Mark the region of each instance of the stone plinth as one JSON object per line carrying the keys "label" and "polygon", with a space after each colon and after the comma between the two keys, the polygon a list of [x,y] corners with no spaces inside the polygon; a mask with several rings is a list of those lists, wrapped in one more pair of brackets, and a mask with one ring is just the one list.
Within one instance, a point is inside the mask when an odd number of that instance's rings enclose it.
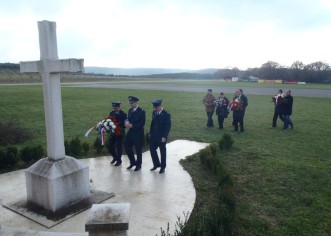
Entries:
{"label": "stone plinth", "polygon": [[111,204],[94,204],[91,209],[89,215],[88,219],[85,225],[85,231],[89,231],[89,235],[101,235],[105,234],[112,235],[116,234],[117,235],[126,235],[126,231],[129,227],[130,203],[115,203]]}
{"label": "stone plinth", "polygon": [[65,158],[57,161],[47,158],[43,158],[30,167],[25,171],[27,194],[27,202],[36,205],[52,212],[55,212],[63,208],[89,198],[90,197],[89,182],[89,171],[88,166],[86,166],[81,162],[70,156],[65,156]]}

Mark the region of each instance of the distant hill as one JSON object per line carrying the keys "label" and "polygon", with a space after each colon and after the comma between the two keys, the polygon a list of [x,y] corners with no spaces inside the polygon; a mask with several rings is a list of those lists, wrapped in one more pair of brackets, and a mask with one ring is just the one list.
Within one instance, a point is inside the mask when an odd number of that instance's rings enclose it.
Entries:
{"label": "distant hill", "polygon": [[85,73],[103,74],[122,75],[136,76],[147,75],[165,74],[180,73],[192,73],[207,74],[211,74],[215,73],[218,69],[205,69],[199,70],[177,69],[155,68],[119,68],[99,67],[85,67]]}

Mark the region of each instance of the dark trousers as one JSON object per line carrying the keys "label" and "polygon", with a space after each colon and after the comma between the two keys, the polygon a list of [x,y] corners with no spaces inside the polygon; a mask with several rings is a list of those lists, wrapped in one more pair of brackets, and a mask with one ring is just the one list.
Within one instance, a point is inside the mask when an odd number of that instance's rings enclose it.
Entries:
{"label": "dark trousers", "polygon": [[244,120],[243,122],[244,115],[244,111],[242,110],[234,110],[233,113],[233,119],[235,120],[233,120],[235,131],[238,131],[238,123],[240,126],[240,131],[244,132]]}
{"label": "dark trousers", "polygon": [[110,137],[109,142],[109,151],[112,157],[118,162],[122,162],[121,158],[122,156],[122,144],[123,136],[118,136],[114,135]]}
{"label": "dark trousers", "polygon": [[275,109],[272,123],[272,127],[276,127],[277,121],[278,116],[280,120],[284,122],[284,118],[280,111],[276,109]]}
{"label": "dark trousers", "polygon": [[219,128],[223,128],[223,125],[225,117],[224,116],[220,116],[219,114],[218,119]]}
{"label": "dark trousers", "polygon": [[213,127],[214,126],[212,118],[214,111],[210,112],[207,112],[207,127]]}
{"label": "dark trousers", "polygon": [[285,115],[284,118],[284,129],[287,129],[289,125],[292,129],[293,127],[293,123],[290,118],[290,115]]}
{"label": "dark trousers", "polygon": [[[150,151],[154,167],[161,167],[161,169],[165,169],[166,167],[166,142],[161,142],[161,140],[159,139],[155,139],[151,138],[150,141]],[[161,158],[161,163],[157,152],[157,148],[161,149],[160,150]]]}
{"label": "dark trousers", "polygon": [[[134,139],[129,136],[126,136],[125,149],[131,164],[136,165],[136,167],[141,167],[142,161],[142,140]],[[135,158],[133,150],[133,146],[135,146],[136,156],[137,154],[137,160],[135,160]]]}

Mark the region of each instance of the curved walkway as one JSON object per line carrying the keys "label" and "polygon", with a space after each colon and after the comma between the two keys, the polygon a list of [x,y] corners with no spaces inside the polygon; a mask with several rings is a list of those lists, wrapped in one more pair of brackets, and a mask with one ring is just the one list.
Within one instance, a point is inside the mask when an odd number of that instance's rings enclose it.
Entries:
{"label": "curved walkway", "polygon": [[[179,163],[179,160],[195,153],[209,144],[182,140],[178,140],[167,144],[167,165],[166,172],[160,175],[157,171],[151,172],[149,169],[153,166],[149,152],[143,153],[143,161],[142,170],[139,172],[130,171],[125,168],[129,165],[127,156],[123,156],[123,162],[121,167],[115,167],[110,165],[111,158],[107,156],[95,158],[84,159],[80,160],[89,166],[90,176],[93,180],[97,190],[115,193],[115,197],[109,199],[102,203],[114,203],[131,202],[131,207],[129,229],[127,235],[142,235],[151,236],[156,234],[161,235],[160,227],[166,230],[168,221],[172,232],[178,216],[183,219],[183,213],[188,211],[191,212],[193,208],[196,196],[194,187],[190,176],[182,167]],[[89,210],[87,210],[49,229],[38,224],[1,206],[0,207],[0,223],[2,227],[0,230],[0,235],[15,235],[13,229],[7,227],[24,228],[15,232],[27,232],[23,235],[40,235],[39,231],[78,233],[84,233],[85,229],[85,224]],[[5,174],[0,175],[0,198],[4,202],[9,202],[18,200],[24,197],[26,194],[24,171],[20,170]],[[9,234],[10,230],[13,234]]]}

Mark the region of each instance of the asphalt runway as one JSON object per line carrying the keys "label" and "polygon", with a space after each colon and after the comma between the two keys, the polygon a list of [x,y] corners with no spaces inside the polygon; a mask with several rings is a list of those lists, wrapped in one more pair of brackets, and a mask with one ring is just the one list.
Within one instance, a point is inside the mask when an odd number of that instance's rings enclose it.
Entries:
{"label": "asphalt runway", "polygon": [[[77,87],[100,88],[106,88],[129,89],[154,90],[169,91],[175,91],[198,92],[206,92],[209,87],[205,86],[191,86],[159,84],[148,84],[134,83],[116,84],[109,82],[77,82],[73,83],[65,83],[65,87]],[[292,93],[292,96],[315,97],[331,97],[331,90],[323,89],[291,89]],[[245,94],[266,95],[273,95],[277,93],[278,88],[259,88],[245,87],[247,88],[242,88]],[[225,93],[233,93],[236,89],[240,88],[240,84],[238,84],[238,87],[225,87],[217,86],[211,87],[214,93],[224,92]],[[285,93],[286,85],[281,85],[280,87]]]}

